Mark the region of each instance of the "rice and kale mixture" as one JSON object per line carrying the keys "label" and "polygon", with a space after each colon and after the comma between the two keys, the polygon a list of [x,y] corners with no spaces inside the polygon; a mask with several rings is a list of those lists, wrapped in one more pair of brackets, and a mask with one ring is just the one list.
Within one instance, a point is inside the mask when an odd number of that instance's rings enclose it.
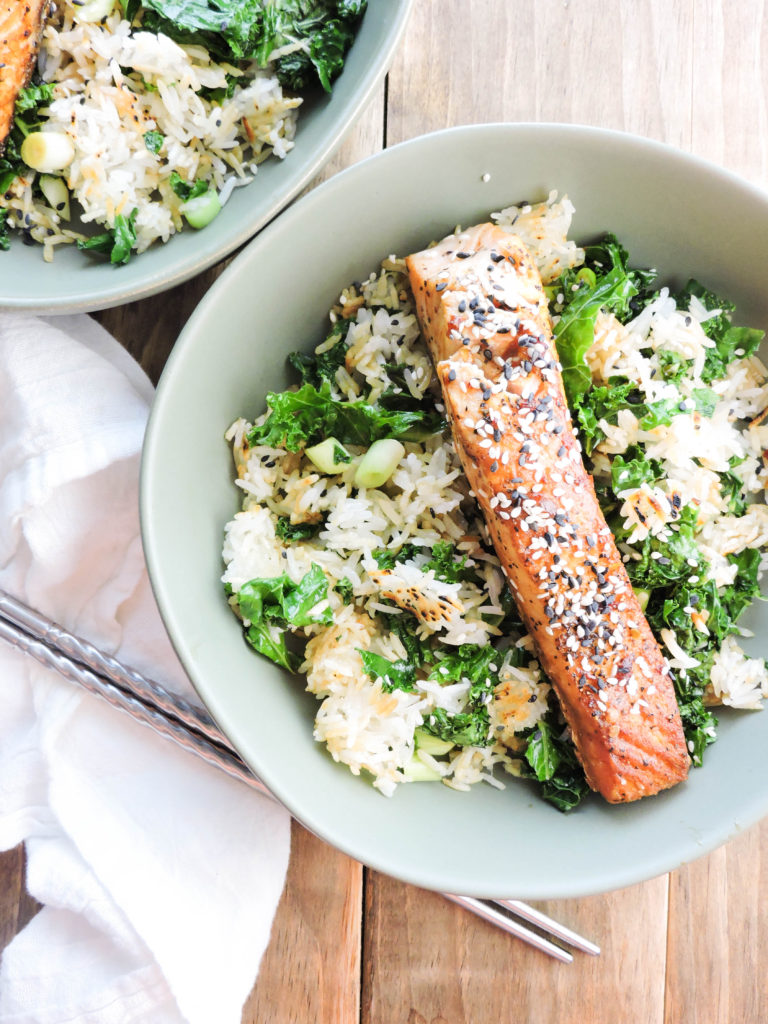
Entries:
{"label": "rice and kale mixture", "polygon": [[[0,250],[9,248],[13,230],[28,244],[41,243],[45,261],[52,260],[57,245],[74,243],[91,254],[120,266],[155,242],[164,242],[186,225],[206,227],[238,186],[252,182],[258,165],[270,156],[285,158],[293,147],[299,108],[305,95],[331,89],[359,26],[367,0],[54,0],[41,40],[37,74],[17,99],[13,126],[0,161]],[[74,221],[98,227],[88,238]]]}
{"label": "rice and kale mixture", "polygon": [[[460,791],[481,780],[500,787],[506,774],[535,781],[543,797],[564,811],[574,808],[589,792],[551,686],[540,669],[454,450],[431,361],[419,331],[403,259],[389,257],[369,279],[346,288],[332,311],[330,334],[312,353],[291,355],[297,386],[267,396],[268,410],[251,422],[239,418],[229,430],[244,506],[226,526],[223,581],[253,649],[305,678],[318,702],[314,737],[355,774],[363,773],[387,796],[401,783],[436,779]],[[768,476],[763,454],[768,445],[768,371],[755,353],[763,332],[731,323],[732,305],[693,280],[677,294],[660,285],[653,271],[630,269],[628,253],[612,235],[582,249],[567,239],[573,206],[553,193],[545,203],[509,207],[492,217],[522,238],[536,259],[547,290],[568,398],[597,494],[654,633],[669,659],[692,763],[698,766],[717,733],[717,708],[758,709],[768,692],[765,660],[746,656],[740,645],[739,615],[758,596],[768,537],[768,507],[762,503]]]}

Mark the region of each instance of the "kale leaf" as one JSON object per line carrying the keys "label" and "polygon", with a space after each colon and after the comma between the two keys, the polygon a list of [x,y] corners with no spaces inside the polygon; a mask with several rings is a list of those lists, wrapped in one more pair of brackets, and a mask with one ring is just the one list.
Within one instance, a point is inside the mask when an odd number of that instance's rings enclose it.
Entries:
{"label": "kale leaf", "polygon": [[583,769],[576,756],[572,742],[562,735],[563,729],[554,722],[554,713],[551,709],[547,714],[526,736],[522,776],[538,780],[542,797],[563,812],[573,810],[589,792]]}
{"label": "kale leaf", "polygon": [[290,518],[286,516],[279,516],[275,525],[275,530],[276,536],[283,540],[288,541],[306,540],[316,535],[324,525],[324,521],[321,520],[315,523],[309,522],[291,523]]}
{"label": "kale leaf", "polygon": [[333,340],[333,344],[320,354],[309,354],[302,352],[291,352],[288,358],[290,364],[301,376],[302,382],[319,388],[324,381],[334,384],[337,370],[344,365],[347,350],[346,337],[352,320],[338,320],[334,325],[324,344]]}
{"label": "kale leaf", "polygon": [[396,564],[409,561],[428,550],[431,556],[421,568],[425,572],[433,570],[436,578],[444,582],[453,583],[460,582],[476,578],[476,574],[472,568],[467,566],[468,556],[464,555],[457,558],[455,544],[447,541],[437,541],[429,550],[410,543],[405,544],[395,551],[382,548],[372,550],[372,556],[381,570],[392,570]]}
{"label": "kale leaf", "polygon": [[463,644],[454,652],[445,655],[438,661],[429,676],[429,680],[443,685],[467,679],[471,682],[464,711],[453,714],[442,708],[435,708],[428,715],[422,727],[431,734],[459,745],[486,746],[489,740],[490,722],[488,707],[495,686],[498,682],[498,670],[490,666],[502,658],[493,647]]}
{"label": "kale leaf", "polygon": [[619,493],[631,489],[638,489],[644,482],[652,485],[665,476],[661,463],[657,460],[648,458],[642,448],[638,445],[630,445],[622,455],[616,455],[613,459],[611,465],[611,483],[614,493]]}
{"label": "kale leaf", "polygon": [[374,681],[380,678],[385,691],[390,692],[396,689],[411,691],[415,689],[416,674],[414,665],[404,659],[391,661],[384,657],[373,652],[357,649],[362,660],[365,673]]}
{"label": "kale leaf", "polygon": [[[640,589],[651,590],[669,586],[694,574],[704,576],[708,568],[707,562],[703,558],[694,538],[697,521],[697,513],[690,505],[681,509],[679,518],[667,538],[660,538],[649,534],[640,544],[633,544],[634,550],[640,555],[640,559],[630,559],[625,565],[633,586]],[[621,524],[614,521],[610,524],[617,541],[625,540],[628,532]]]}
{"label": "kale leaf", "polygon": [[647,431],[662,425],[669,425],[677,415],[691,415],[695,411],[708,418],[712,416],[718,401],[716,393],[708,388],[693,388],[690,400],[681,396],[661,399],[655,402],[647,403],[636,383],[619,378],[612,378],[610,384],[590,387],[582,394],[576,407],[576,415],[585,452],[590,455],[606,435],[600,424],[601,420],[613,425],[618,421],[618,413],[625,408],[635,416],[641,430]]}
{"label": "kale leaf", "polygon": [[593,342],[595,322],[601,310],[609,311],[620,317],[628,315],[630,311],[630,302],[650,280],[653,272],[628,270],[627,253],[614,236],[607,235],[602,242],[586,250],[587,259],[585,266],[595,274],[595,283],[577,279],[578,271],[568,270],[551,289],[563,295],[563,307],[554,331],[566,394],[571,408],[577,406],[591,385],[591,375],[585,359],[585,354]]}
{"label": "kale leaf", "polygon": [[697,281],[692,279],[676,297],[678,308],[689,309],[691,298],[695,296],[708,311],[719,311],[702,322],[701,326],[705,334],[715,342],[715,347],[707,349],[704,366],[701,376],[703,381],[707,383],[726,375],[728,365],[736,358],[743,358],[753,354],[760,344],[764,335],[763,331],[752,328],[731,325],[731,315],[735,308],[734,304],[720,297]]}
{"label": "kale leaf", "polygon": [[0,250],[8,250],[10,246],[9,230],[6,222],[9,210],[5,209],[0,209]]}
{"label": "kale leaf", "polygon": [[327,596],[327,580],[320,566],[313,563],[311,568],[297,584],[286,574],[273,578],[256,578],[244,584],[237,593],[237,600],[242,617],[247,621],[246,636],[249,643],[259,652],[289,670],[296,671],[301,660],[287,648],[285,630],[289,627],[297,628],[316,622],[329,625],[333,620],[332,611],[327,607],[320,613],[313,611]]}
{"label": "kale leaf", "polygon": [[93,236],[85,241],[77,240],[77,246],[80,250],[109,256],[111,264],[120,265],[128,264],[133,248],[136,243],[135,221],[139,210],[135,207],[127,218],[119,213],[115,218],[115,223],[113,228],[101,234]]}
{"label": "kale leaf", "polygon": [[209,187],[208,183],[201,179],[197,179],[191,183],[184,180],[176,171],[172,171],[169,180],[172,189],[176,195],[184,201],[196,198],[208,191]]}
{"label": "kale leaf", "polygon": [[340,579],[335,585],[333,589],[341,596],[344,605],[349,605],[353,599],[353,593],[354,587],[352,582],[345,576]]}
{"label": "kale leaf", "polygon": [[[698,666],[674,674],[675,692],[687,741],[695,763],[700,765],[705,747],[715,740],[717,719],[704,702],[704,693],[709,680],[714,656],[726,636],[737,632],[737,620],[748,605],[761,596],[758,581],[760,554],[756,549],[747,549],[737,555],[729,556],[729,561],[739,567],[733,584],[718,588],[710,578],[694,584],[685,579],[671,588],[659,590],[651,594],[646,612],[649,623],[656,633],[665,628],[673,630],[677,641],[685,652],[699,662]],[[690,610],[697,610],[706,621],[707,633],[697,628]]]}
{"label": "kale leaf", "polygon": [[247,437],[249,445],[264,444],[296,452],[326,437],[335,437],[343,444],[367,446],[377,439],[392,437],[413,440],[438,432],[444,428],[444,420],[438,414],[419,409],[390,412],[363,400],[353,402],[341,401],[332,398],[329,383],[324,380],[319,389],[310,384],[304,384],[298,391],[270,392],[267,396],[270,413],[263,425],[253,427]]}

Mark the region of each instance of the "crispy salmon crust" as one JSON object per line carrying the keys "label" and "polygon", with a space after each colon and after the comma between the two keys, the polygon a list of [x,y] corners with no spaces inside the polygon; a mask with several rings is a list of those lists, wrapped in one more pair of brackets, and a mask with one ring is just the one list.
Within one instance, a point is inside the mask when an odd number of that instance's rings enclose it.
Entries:
{"label": "crispy salmon crust", "polygon": [[611,533],[602,514],[570,420],[546,300],[536,266],[520,240],[491,224],[480,224],[406,259],[419,320],[436,366],[457,450],[471,487],[481,507],[498,556],[543,667],[555,689],[589,785],[611,803],[632,801],[675,785],[687,777],[690,761],[669,669],[639,605]]}
{"label": "crispy salmon crust", "polygon": [[20,91],[28,84],[35,67],[41,33],[50,5],[50,0],[0,0],[0,154],[4,151],[5,142],[13,124],[15,103]]}

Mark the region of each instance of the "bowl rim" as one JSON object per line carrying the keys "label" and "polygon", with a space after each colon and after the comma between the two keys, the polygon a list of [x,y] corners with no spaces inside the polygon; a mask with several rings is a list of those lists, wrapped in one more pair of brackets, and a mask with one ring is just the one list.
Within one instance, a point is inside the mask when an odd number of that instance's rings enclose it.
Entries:
{"label": "bowl rim", "polygon": [[[339,105],[332,130],[285,191],[279,191],[254,219],[243,219],[240,227],[228,234],[219,242],[203,246],[203,253],[172,261],[172,269],[160,275],[145,272],[135,284],[121,284],[118,278],[114,284],[100,284],[97,295],[84,293],[48,300],[35,296],[14,297],[0,294],[0,309],[19,312],[58,315],[101,310],[151,297],[183,283],[221,261],[246,244],[290,204],[322,169],[341,145],[387,73],[404,33],[416,0],[384,0],[396,4],[397,8],[384,44],[377,52],[377,59],[367,66],[356,89]],[[293,174],[292,165],[287,163],[287,178]],[[155,243],[163,248],[174,241],[172,235],[167,243]],[[42,263],[43,267],[55,267],[55,261],[51,264]]]}
{"label": "bowl rim", "polygon": [[[429,144],[430,140],[458,138],[502,131],[512,135],[531,131],[591,137],[598,143],[611,142],[657,153],[684,163],[741,190],[768,208],[768,190],[713,162],[672,145],[628,132],[582,124],[551,122],[491,122],[457,126],[413,137],[372,155],[326,180],[280,215],[244,249],[202,298],[180,335],[162,373],[150,415],[142,453],[140,484],[141,534],[152,588],[173,646],[199,697],[217,721],[225,717],[214,694],[196,675],[194,657],[186,645],[181,622],[177,620],[160,566],[162,554],[156,545],[150,513],[154,483],[152,467],[161,443],[159,422],[170,394],[177,366],[182,362],[187,341],[193,335],[196,319],[217,303],[219,294],[227,289],[229,280],[262,250],[267,250],[275,234],[287,231],[312,208],[348,187],[349,183],[360,177],[365,178],[371,166],[398,159],[398,154]],[[641,870],[620,864],[612,864],[607,882],[573,885],[568,877],[552,880],[546,891],[539,889],[525,891],[523,899],[574,898],[608,892],[657,877],[709,852],[768,814],[768,788],[762,793],[739,804],[738,824],[724,821],[711,827],[692,844],[688,856],[681,857],[678,850],[662,851],[644,861]],[[320,815],[305,805],[297,812],[293,793],[286,791],[279,779],[265,778],[244,751],[243,756],[279,800],[307,829],[354,859],[362,860],[353,840],[326,836]],[[435,878],[427,866],[392,864],[388,858],[366,855],[363,861],[368,867],[426,889],[456,891]],[[488,889],[471,893],[488,899],[505,895]]]}

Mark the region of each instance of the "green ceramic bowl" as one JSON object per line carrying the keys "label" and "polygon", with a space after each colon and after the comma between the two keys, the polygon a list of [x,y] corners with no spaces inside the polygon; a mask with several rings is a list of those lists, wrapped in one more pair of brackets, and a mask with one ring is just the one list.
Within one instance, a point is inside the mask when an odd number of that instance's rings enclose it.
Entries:
{"label": "green ceramic bowl", "polygon": [[[220,551],[223,525],[239,506],[224,432],[234,417],[259,414],[267,391],[287,384],[285,357],[293,348],[310,348],[325,336],[328,309],[346,282],[366,276],[388,253],[408,253],[515,200],[544,197],[552,187],[569,194],[577,209],[572,235],[581,240],[610,229],[626,242],[636,264],[654,265],[681,284],[693,274],[734,299],[740,321],[768,327],[768,195],[707,163],[653,142],[617,133],[576,126],[519,124],[463,127],[413,140],[346,170],[295,204],[255,239],[208,292],[177,343],[158,388],[144,450],[141,513],[149,570],[165,623],[190,678],[218,723],[256,773],[304,826],[367,865],[423,887],[487,897],[541,898],[583,895],[618,888],[665,872],[702,855],[768,813],[768,775],[765,770],[768,712],[722,713],[720,739],[708,752],[705,765],[675,790],[630,806],[610,806],[595,796],[569,816],[538,800],[528,784],[512,780],[504,791],[479,786],[466,795],[435,784],[405,785],[388,800],[334,761],[311,737],[316,699],[305,692],[302,679],[290,676],[250,652],[222,593]],[[766,654],[767,606],[759,606],[745,621],[757,634],[749,650]]]}
{"label": "green ceramic bowl", "polygon": [[187,230],[172,237],[166,245],[156,245],[121,268],[88,257],[73,246],[59,247],[51,264],[43,262],[41,246],[24,246],[14,237],[10,252],[0,254],[0,309],[16,309],[31,312],[65,313],[106,308],[152,295],[185,281],[219,261],[248,240],[304,188],[328,160],[371,97],[386,72],[404,30],[414,0],[370,0],[344,69],[329,97],[324,94],[308,99],[299,115],[295,147],[283,162],[274,158],[261,165],[253,183],[235,191],[219,216],[201,232]]}

